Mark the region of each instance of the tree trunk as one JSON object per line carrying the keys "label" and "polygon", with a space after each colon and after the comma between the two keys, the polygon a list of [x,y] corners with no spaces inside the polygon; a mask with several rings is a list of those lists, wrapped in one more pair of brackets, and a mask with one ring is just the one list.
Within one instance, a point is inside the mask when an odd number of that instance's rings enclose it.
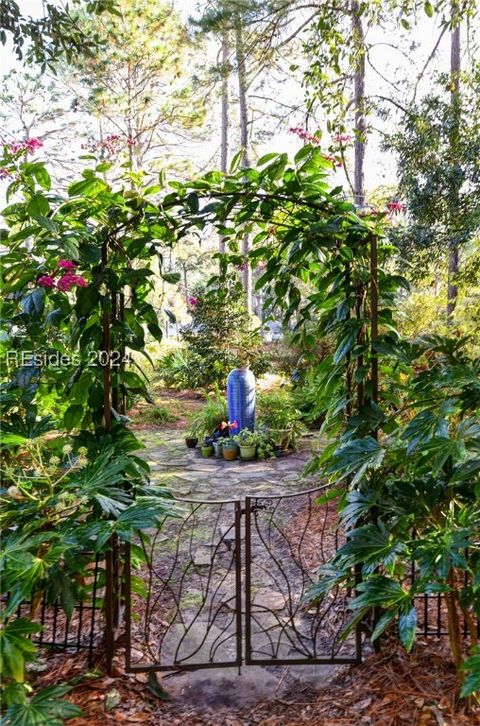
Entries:
{"label": "tree trunk", "polygon": [[[238,82],[239,104],[240,140],[242,155],[242,163],[244,167],[250,167],[248,152],[248,113],[246,89],[247,88],[245,55],[243,35],[243,25],[241,16],[237,12],[235,20],[235,48]],[[252,312],[252,272],[249,264],[245,262],[242,273],[243,286],[245,290],[248,311]],[[247,233],[243,239],[242,252],[244,256],[248,255],[250,248],[250,240]]]}
{"label": "tree trunk", "polygon": [[[221,150],[220,167],[222,172],[227,173],[228,157],[228,141],[229,119],[229,73],[228,69],[229,59],[229,37],[228,32],[225,28],[222,33],[222,45],[221,49],[222,63],[222,75],[221,102]],[[219,252],[225,253],[225,238],[220,236],[219,243]]]}
{"label": "tree trunk", "polygon": [[183,265],[183,276],[184,288],[185,302],[188,308],[188,300],[189,296],[188,287],[187,270],[187,266],[185,262]]}
{"label": "tree trunk", "polygon": [[354,98],[355,120],[354,165],[354,203],[360,207],[365,206],[364,167],[366,137],[365,106],[365,38],[358,0],[352,0],[350,8],[351,13],[353,36],[355,51],[357,57],[354,75]]}
{"label": "tree trunk", "polygon": [[[451,0],[451,18],[454,25],[451,35],[450,62],[451,88],[451,103],[455,122],[452,128],[450,144],[453,164],[458,153],[456,148],[459,130],[460,77],[460,53],[461,49],[460,38],[460,23],[457,17],[458,13],[458,0]],[[451,238],[449,243],[448,260],[447,320],[448,324],[452,323],[458,295],[458,290],[455,279],[459,269],[459,253],[458,246],[455,240]],[[450,205],[450,212],[452,223],[452,232],[456,226],[454,222],[458,212],[459,190],[456,184],[452,190]]]}

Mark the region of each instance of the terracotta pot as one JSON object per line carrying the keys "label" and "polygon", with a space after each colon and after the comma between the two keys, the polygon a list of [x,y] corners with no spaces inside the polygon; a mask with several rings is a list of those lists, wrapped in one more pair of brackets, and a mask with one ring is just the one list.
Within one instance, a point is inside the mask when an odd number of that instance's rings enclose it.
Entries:
{"label": "terracotta pot", "polygon": [[223,456],[225,460],[233,461],[233,460],[237,459],[239,451],[238,446],[225,446],[225,445],[222,447],[223,451]]}

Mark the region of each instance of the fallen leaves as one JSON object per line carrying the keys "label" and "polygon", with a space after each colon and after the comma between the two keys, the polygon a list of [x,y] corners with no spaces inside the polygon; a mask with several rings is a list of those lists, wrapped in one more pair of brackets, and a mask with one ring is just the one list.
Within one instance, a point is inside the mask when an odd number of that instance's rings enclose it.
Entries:
{"label": "fallen leaves", "polygon": [[[144,724],[150,726],[275,726],[480,726],[480,709],[467,711],[465,702],[457,700],[458,682],[453,664],[449,661],[447,649],[437,642],[422,643],[409,655],[392,640],[380,654],[370,656],[362,665],[344,669],[324,687],[317,691],[310,688],[289,692],[278,699],[273,691],[271,699],[240,709],[235,706],[206,711],[184,702],[158,700],[169,696],[162,685],[162,678],[152,673],[149,677],[143,673],[109,677],[102,673],[101,668],[89,669],[85,656],[58,654],[47,659],[49,669],[36,675],[36,687],[62,682],[74,683],[74,688],[69,698],[84,711],[84,717],[69,720],[69,726],[110,726],[114,724]],[[114,666],[116,673],[123,673],[121,651]]]}

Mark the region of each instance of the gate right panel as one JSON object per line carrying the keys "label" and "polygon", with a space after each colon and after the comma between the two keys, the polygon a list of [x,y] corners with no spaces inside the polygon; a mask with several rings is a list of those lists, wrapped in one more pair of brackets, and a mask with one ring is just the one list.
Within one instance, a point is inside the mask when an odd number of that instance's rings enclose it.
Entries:
{"label": "gate right panel", "polygon": [[245,660],[247,664],[270,665],[278,664],[355,663],[361,660],[360,630],[353,631],[344,642],[339,642],[339,636],[353,615],[347,608],[350,594],[339,588],[334,589],[319,605],[309,605],[306,601],[306,593],[316,581],[318,568],[328,562],[344,540],[339,528],[335,501],[316,505],[316,499],[327,491],[323,488],[282,496],[247,497],[245,515]]}

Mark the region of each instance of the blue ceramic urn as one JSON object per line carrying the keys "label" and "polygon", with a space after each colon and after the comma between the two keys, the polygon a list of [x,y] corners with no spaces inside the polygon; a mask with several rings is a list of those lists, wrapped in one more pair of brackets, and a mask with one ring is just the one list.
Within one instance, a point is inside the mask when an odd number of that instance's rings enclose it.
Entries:
{"label": "blue ceramic urn", "polygon": [[227,395],[229,419],[230,422],[236,421],[238,424],[237,432],[245,428],[247,428],[253,431],[255,424],[255,377],[251,370],[247,368],[236,368],[229,373],[227,380]]}

